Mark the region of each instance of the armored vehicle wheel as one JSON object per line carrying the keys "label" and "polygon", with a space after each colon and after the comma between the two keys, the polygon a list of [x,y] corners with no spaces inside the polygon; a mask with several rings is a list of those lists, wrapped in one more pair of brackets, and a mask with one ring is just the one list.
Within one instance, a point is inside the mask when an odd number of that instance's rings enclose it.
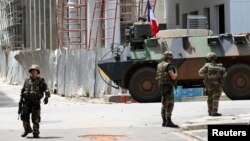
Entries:
{"label": "armored vehicle wheel", "polygon": [[146,67],[144,68],[142,68],[136,71],[132,76],[129,83],[129,90],[132,97],[139,102],[159,102],[160,100],[160,90],[157,82],[155,79],[156,75],[156,71],[154,68]]}
{"label": "armored vehicle wheel", "polygon": [[248,99],[250,99],[250,66],[249,66],[245,64],[237,64],[230,67],[227,72],[227,75],[224,82],[223,87],[224,91],[229,98],[233,100]]}

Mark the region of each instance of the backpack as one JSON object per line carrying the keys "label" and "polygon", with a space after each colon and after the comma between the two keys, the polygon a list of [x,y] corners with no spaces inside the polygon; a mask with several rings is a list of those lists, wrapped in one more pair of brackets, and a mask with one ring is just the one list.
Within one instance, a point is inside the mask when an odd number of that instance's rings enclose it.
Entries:
{"label": "backpack", "polygon": [[219,80],[219,82],[222,78],[222,64],[216,64],[208,63],[207,66],[207,79],[214,80]]}
{"label": "backpack", "polygon": [[167,71],[166,73],[166,69],[168,66],[170,64],[164,61],[163,61],[157,65],[157,72],[156,79],[158,82],[158,84],[167,84],[165,83],[170,82],[169,77],[169,75]]}

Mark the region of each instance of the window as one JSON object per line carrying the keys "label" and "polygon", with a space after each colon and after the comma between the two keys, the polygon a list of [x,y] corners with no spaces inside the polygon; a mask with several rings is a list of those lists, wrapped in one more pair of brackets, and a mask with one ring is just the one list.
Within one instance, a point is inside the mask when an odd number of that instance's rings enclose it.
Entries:
{"label": "window", "polygon": [[198,15],[198,11],[192,11],[191,13],[190,11],[190,15]]}
{"label": "window", "polygon": [[224,3],[223,5],[219,5],[219,33],[221,34],[225,33],[225,12]]}
{"label": "window", "polygon": [[188,14],[184,14],[183,13],[182,18],[183,29],[186,29],[187,27],[187,18]]}
{"label": "window", "polygon": [[[192,26],[193,24],[193,27],[198,27],[199,23],[198,20],[193,20],[191,24],[191,22],[189,22],[189,27],[186,28],[192,28]],[[189,15],[194,15],[194,16],[198,15],[198,11],[193,11],[189,13],[191,14]],[[195,29],[196,28],[194,28],[194,29]]]}
{"label": "window", "polygon": [[180,23],[180,5],[178,4],[176,4],[176,25],[179,25]]}
{"label": "window", "polygon": [[207,18],[208,25],[208,29],[210,29],[210,8],[204,8],[204,16],[208,17]]}

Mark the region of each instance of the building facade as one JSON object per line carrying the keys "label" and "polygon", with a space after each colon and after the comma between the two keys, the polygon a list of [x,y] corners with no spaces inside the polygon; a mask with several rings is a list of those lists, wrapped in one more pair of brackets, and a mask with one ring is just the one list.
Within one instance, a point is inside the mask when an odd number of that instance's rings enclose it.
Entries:
{"label": "building facade", "polygon": [[250,20],[249,22],[250,17],[249,13],[250,1],[248,0],[166,0],[166,20],[168,29],[183,28],[187,28],[187,15],[203,15],[207,17],[208,21],[208,26],[215,34],[228,33],[238,33],[243,32],[250,31]]}

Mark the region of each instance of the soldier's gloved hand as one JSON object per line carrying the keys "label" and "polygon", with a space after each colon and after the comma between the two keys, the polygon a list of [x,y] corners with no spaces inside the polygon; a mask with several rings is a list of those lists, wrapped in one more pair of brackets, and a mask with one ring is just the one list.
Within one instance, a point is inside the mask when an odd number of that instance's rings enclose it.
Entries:
{"label": "soldier's gloved hand", "polygon": [[43,101],[45,105],[46,104],[48,103],[48,97],[45,97]]}
{"label": "soldier's gloved hand", "polygon": [[21,114],[21,110],[19,108],[18,111],[18,115]]}

